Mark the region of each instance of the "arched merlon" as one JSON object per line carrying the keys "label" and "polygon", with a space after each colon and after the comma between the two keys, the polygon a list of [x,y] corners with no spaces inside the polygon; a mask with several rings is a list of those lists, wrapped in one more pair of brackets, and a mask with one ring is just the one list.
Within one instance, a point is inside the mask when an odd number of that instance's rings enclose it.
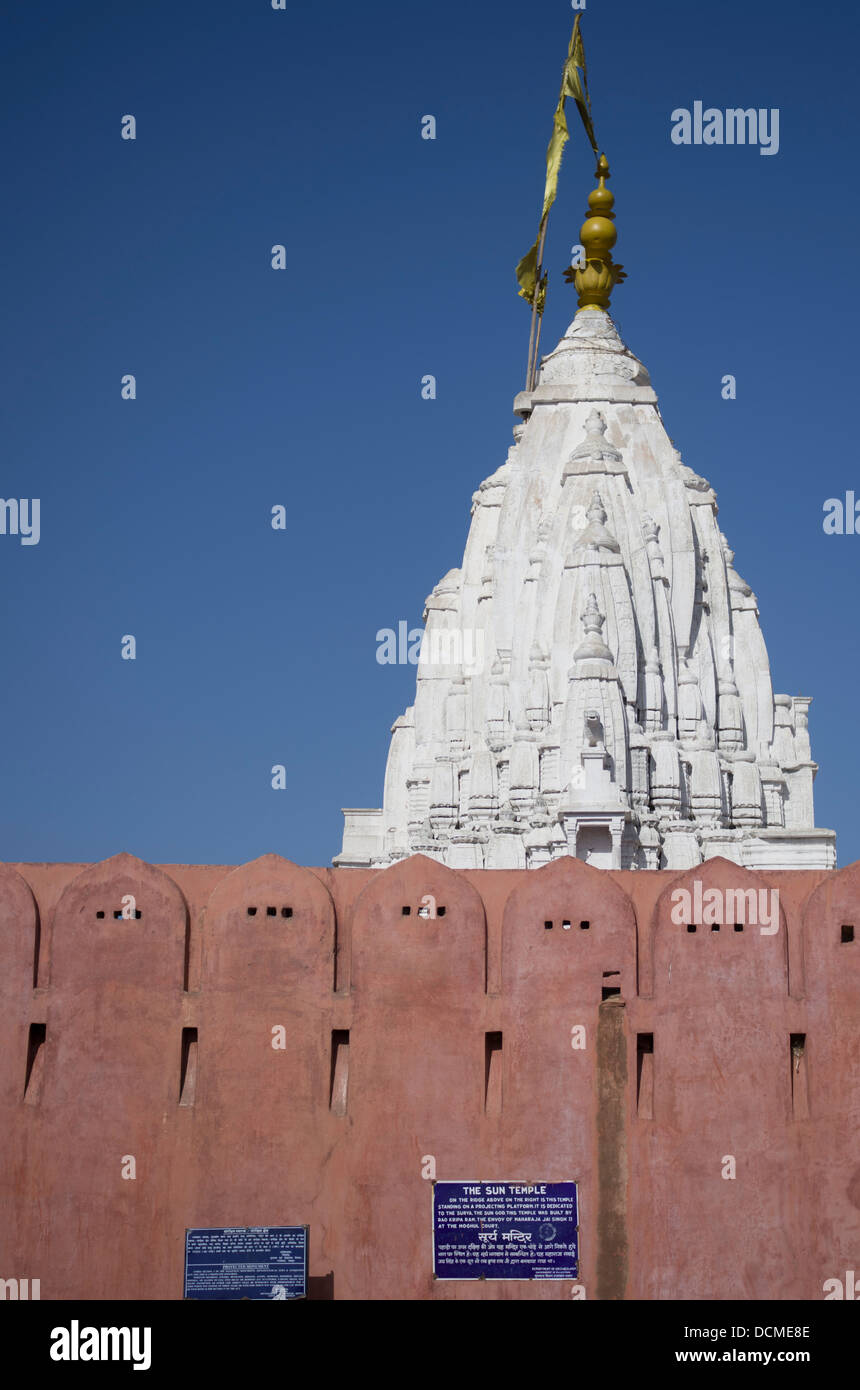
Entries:
{"label": "arched merlon", "polygon": [[392,993],[453,991],[457,994],[482,994],[486,987],[486,922],[483,900],[461,874],[418,854],[380,871],[360,893],[353,914],[351,990],[366,988],[380,998]]}
{"label": "arched merlon", "polygon": [[76,982],[89,988],[102,984],[106,989],[127,983],[148,990],[183,990],[188,924],[187,903],[177,884],[164,871],[125,852],[82,870],[65,888],[55,910],[51,939],[51,985],[66,991]]}
{"label": "arched merlon", "polygon": [[582,990],[584,998],[601,1001],[600,977],[607,970],[623,972],[612,980],[629,997],[636,993],[637,923],[631,899],[604,872],[572,857],[565,857],[523,875],[505,903],[502,928],[502,993],[521,995],[531,982],[538,995],[553,988],[553,981],[560,981],[566,992]]}
{"label": "arched merlon", "polygon": [[777,890],[764,876],[716,856],[672,879],[658,899],[651,920],[650,941],[642,953],[640,992],[643,998],[665,998],[671,989],[676,997],[686,990],[692,999],[712,989],[724,995],[754,1001],[787,999],[789,950],[786,916]]}
{"label": "arched merlon", "polygon": [[860,860],[831,874],[811,892],[803,908],[800,938],[802,968],[806,994],[834,1002],[842,1000],[848,1013],[853,1010],[860,978]]}
{"label": "arched merlon", "polygon": [[336,942],[335,912],[331,896],[315,874],[272,852],[233,870],[217,884],[207,903],[203,916],[202,987],[228,993],[285,991],[311,993],[320,998],[333,991]]}

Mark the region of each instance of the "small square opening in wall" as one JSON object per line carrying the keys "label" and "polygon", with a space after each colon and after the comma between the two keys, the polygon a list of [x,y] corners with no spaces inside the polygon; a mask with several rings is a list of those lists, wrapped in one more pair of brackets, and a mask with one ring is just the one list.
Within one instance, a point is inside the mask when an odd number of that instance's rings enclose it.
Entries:
{"label": "small square opening in wall", "polygon": [[734,933],[742,933],[744,929],[744,925],[741,923],[734,923]]}
{"label": "small square opening in wall", "polygon": [[854,941],[854,928],[853,924],[843,924],[841,927],[841,944],[847,944]]}
{"label": "small square opening in wall", "polygon": [[546,920],[544,923],[545,930],[553,930],[553,922],[550,920]]}
{"label": "small square opening in wall", "polygon": [[142,911],[139,909],[135,909],[135,918],[139,921],[142,917]]}
{"label": "small square opening in wall", "polygon": [[711,932],[720,932],[720,924],[715,923],[711,925]]}
{"label": "small square opening in wall", "polygon": [[411,906],[405,904],[402,908],[402,916],[406,917],[411,915]]}
{"label": "small square opening in wall", "polygon": [[590,921],[586,920],[582,920],[580,923],[580,930],[590,930]]}
{"label": "small square opening in wall", "polygon": [[96,919],[104,919],[106,913],[102,910],[98,910],[96,913]]}
{"label": "small square opening in wall", "polygon": [[688,934],[696,933],[697,929],[696,924],[688,923],[686,929]]}
{"label": "small square opening in wall", "polygon": [[437,909],[437,916],[441,918],[445,916],[446,910],[446,906],[439,906]]}
{"label": "small square opening in wall", "polygon": [[571,921],[566,920],[562,922],[562,929],[566,931],[571,929]]}
{"label": "small square opening in wall", "polygon": [[254,917],[257,913],[257,908],[254,906],[248,906],[247,909],[247,915],[250,917]]}
{"label": "small square opening in wall", "polygon": [[281,907],[281,917],[287,919],[292,918],[293,914],[293,911],[291,907]]}
{"label": "small square opening in wall", "polygon": [[274,906],[267,906],[267,916],[271,917],[275,917],[277,914],[277,908]]}
{"label": "small square opening in wall", "polygon": [[621,990],[619,986],[610,986],[604,985],[602,988],[602,1002],[604,1002],[610,998],[620,996]]}

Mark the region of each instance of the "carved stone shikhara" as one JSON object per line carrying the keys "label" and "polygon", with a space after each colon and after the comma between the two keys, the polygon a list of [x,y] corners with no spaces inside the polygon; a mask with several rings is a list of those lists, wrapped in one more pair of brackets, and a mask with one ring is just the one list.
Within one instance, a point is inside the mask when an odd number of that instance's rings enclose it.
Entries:
{"label": "carved stone shikhara", "polygon": [[[607,311],[584,307],[541,366],[536,387],[514,401],[521,420],[506,462],[474,492],[471,527],[461,568],[450,571],[426,602],[427,633],[450,634],[437,651],[482,650],[484,663],[421,662],[414,704],[393,726],[382,810],[348,810],[340,866],[381,867],[419,851],[454,868],[535,868],[563,855],[576,855],[601,868],[684,869],[717,855],[754,869],[835,868],[835,833],[815,828],[807,697],[774,694],[755,595],[734,568],[734,554],[719,527],[715,492],[709,482],[683,463],[664,427],[646,369],[624,345]],[[596,714],[603,733],[597,746],[589,742],[585,712]]]}

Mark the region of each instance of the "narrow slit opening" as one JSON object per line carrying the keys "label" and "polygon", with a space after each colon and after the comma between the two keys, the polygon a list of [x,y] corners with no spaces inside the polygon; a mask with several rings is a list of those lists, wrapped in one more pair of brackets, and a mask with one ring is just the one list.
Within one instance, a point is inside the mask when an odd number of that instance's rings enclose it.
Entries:
{"label": "narrow slit opening", "polygon": [[347,1114],[349,1055],[349,1041],[350,1035],[348,1030],[333,1030],[331,1041],[330,1104],[331,1112],[342,1116]]}
{"label": "narrow slit opening", "polygon": [[808,1076],[807,1071],[806,1034],[797,1033],[790,1035],[791,1090],[792,1112],[793,1119],[809,1119]]}
{"label": "narrow slit opening", "polygon": [[485,1114],[500,1115],[502,1106],[502,1059],[503,1037],[502,1032],[486,1032],[485,1040]]}
{"label": "narrow slit opening", "polygon": [[196,1089],[198,1058],[198,1029],[189,1027],[182,1030],[181,1047],[180,1080],[180,1095],[179,1102],[180,1106],[190,1106],[194,1104],[196,1093]]}
{"label": "narrow slit opening", "polygon": [[637,1038],[637,1112],[640,1118],[649,1119],[653,1118],[653,1068],[654,1038],[653,1033],[638,1033]]}
{"label": "narrow slit opening", "polygon": [[40,1094],[43,1071],[46,1039],[46,1023],[34,1023],[29,1026],[27,1056],[25,1077],[24,1098],[29,1103],[37,1102]]}

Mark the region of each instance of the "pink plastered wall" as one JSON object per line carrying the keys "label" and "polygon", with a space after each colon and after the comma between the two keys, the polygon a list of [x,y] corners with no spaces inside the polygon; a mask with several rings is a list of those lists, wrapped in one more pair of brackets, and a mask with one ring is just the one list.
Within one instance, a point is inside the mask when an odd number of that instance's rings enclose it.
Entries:
{"label": "pink plastered wall", "polygon": [[[181,1299],[185,1227],[309,1224],[311,1297],[345,1299],[571,1298],[571,1282],[435,1282],[431,1254],[431,1179],[580,1182],[581,1288],[589,1299],[823,1298],[823,1283],[860,1264],[860,864],[837,872],[751,873],[717,858],[683,874],[606,872],[565,857],[538,871],[453,871],[419,855],[382,871],[305,869],[272,854],[240,867],[152,865],[124,853],[97,865],[0,865],[0,1103],[2,1190],[0,1277],[41,1279],[41,1298]],[[778,930],[674,922],[672,893],[698,880],[703,889],[779,891]],[[131,898],[139,917],[116,917]]]}

